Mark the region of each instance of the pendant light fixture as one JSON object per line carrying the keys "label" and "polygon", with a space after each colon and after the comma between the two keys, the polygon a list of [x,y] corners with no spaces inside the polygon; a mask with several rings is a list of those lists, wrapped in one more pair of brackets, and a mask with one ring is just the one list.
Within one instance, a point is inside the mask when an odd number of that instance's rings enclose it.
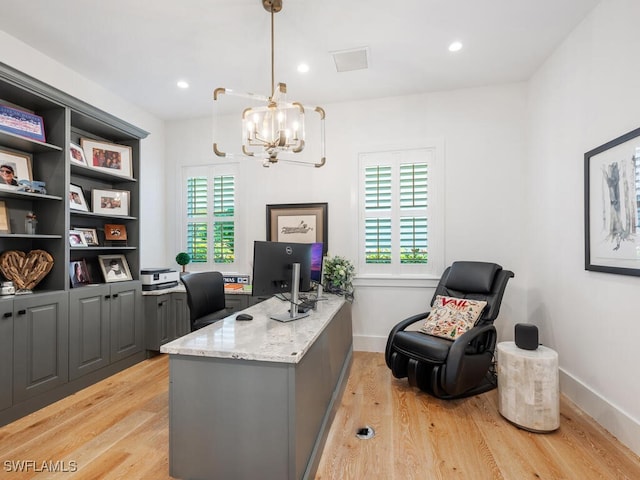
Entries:
{"label": "pendant light fixture", "polygon": [[[242,113],[242,152],[245,156],[261,159],[266,167],[276,163],[280,160],[320,167],[326,163],[325,150],[324,127],[325,111],[320,107],[305,107],[300,102],[287,102],[287,88],[285,83],[275,83],[275,52],[274,17],[282,8],[282,0],[261,0],[263,7],[271,16],[271,96],[267,97],[250,93],[238,93],[230,89],[218,88],[214,91],[214,104],[223,94],[251,99],[260,103],[255,106],[245,108]],[[296,158],[305,148],[305,110],[317,113],[320,119],[320,160],[313,163]],[[221,151],[217,142],[213,144],[214,153],[221,157],[226,157],[227,153]]]}

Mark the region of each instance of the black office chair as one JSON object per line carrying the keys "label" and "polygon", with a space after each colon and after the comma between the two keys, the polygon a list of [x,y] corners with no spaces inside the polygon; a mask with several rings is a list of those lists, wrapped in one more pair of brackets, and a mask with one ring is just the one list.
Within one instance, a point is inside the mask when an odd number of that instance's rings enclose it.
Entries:
{"label": "black office chair", "polygon": [[190,273],[180,277],[185,286],[187,295],[187,302],[190,313],[191,332],[231,315],[232,311],[226,308],[223,276],[220,272],[210,271],[205,272]]}
{"label": "black office chair", "polygon": [[493,362],[497,335],[493,322],[497,318],[507,282],[515,274],[493,263],[461,261],[452,263],[442,275],[431,302],[432,308],[438,295],[462,299],[486,301],[487,303],[474,326],[454,340],[426,334],[420,331],[406,331],[407,327],[428,317],[430,312],[420,313],[404,320],[396,325],[389,334],[385,354],[386,362],[395,378],[408,378],[409,383],[434,396],[445,399],[464,397],[489,391],[497,386]]}

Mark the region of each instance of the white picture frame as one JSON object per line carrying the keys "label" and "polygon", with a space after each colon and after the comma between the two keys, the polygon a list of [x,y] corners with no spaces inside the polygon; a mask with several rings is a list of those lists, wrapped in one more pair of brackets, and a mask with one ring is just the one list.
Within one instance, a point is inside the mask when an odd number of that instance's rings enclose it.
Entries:
{"label": "white picture frame", "polygon": [[125,190],[105,189],[92,189],[92,212],[111,216],[129,216],[129,200],[130,192]]}
{"label": "white picture frame", "polygon": [[69,245],[72,247],[87,247],[88,245],[85,236],[83,232],[79,230],[69,230]]}
{"label": "white picture frame", "polygon": [[76,227],[73,229],[83,233],[85,239],[88,246],[99,246],[99,243],[97,231],[95,228]]}
{"label": "white picture frame", "polygon": [[70,184],[69,189],[69,206],[71,210],[75,210],[87,212],[89,211],[89,209],[82,187],[78,185]]}
{"label": "white picture frame", "polygon": [[79,165],[88,166],[88,164],[85,156],[84,151],[81,146],[70,142],[70,158],[71,162]]}
{"label": "white picture frame", "polygon": [[108,283],[132,280],[133,278],[131,273],[125,256],[120,254],[114,255],[99,255],[98,257],[99,263],[105,282]]}
{"label": "white picture frame", "polygon": [[82,138],[81,144],[84,155],[89,167],[106,173],[130,178],[133,176],[132,159],[132,148],[128,146]]}

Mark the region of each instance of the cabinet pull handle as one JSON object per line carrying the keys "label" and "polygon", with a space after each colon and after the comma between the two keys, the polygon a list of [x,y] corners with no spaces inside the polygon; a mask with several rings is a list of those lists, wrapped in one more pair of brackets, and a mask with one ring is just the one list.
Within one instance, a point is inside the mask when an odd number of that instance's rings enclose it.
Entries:
{"label": "cabinet pull handle", "polygon": [[26,314],[26,310],[22,309],[23,310],[19,310],[17,313],[18,315],[22,315]]}
{"label": "cabinet pull handle", "polygon": [[118,294],[113,294],[112,296],[113,298],[117,298],[118,296]]}
{"label": "cabinet pull handle", "polygon": [[3,318],[8,318],[12,317],[12,312],[6,312],[3,314]]}
{"label": "cabinet pull handle", "polygon": [[107,300],[111,298],[111,295],[105,295],[105,300]]}

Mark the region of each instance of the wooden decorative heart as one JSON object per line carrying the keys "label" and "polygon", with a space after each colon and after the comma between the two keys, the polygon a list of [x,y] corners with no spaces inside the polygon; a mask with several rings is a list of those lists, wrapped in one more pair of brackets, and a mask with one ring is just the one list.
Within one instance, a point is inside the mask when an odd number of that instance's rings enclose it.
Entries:
{"label": "wooden decorative heart", "polygon": [[52,269],[54,262],[53,257],[47,252],[43,250],[34,250],[27,253],[20,251],[11,250],[0,253],[0,271],[7,279],[12,281],[17,289],[23,289],[32,290]]}

